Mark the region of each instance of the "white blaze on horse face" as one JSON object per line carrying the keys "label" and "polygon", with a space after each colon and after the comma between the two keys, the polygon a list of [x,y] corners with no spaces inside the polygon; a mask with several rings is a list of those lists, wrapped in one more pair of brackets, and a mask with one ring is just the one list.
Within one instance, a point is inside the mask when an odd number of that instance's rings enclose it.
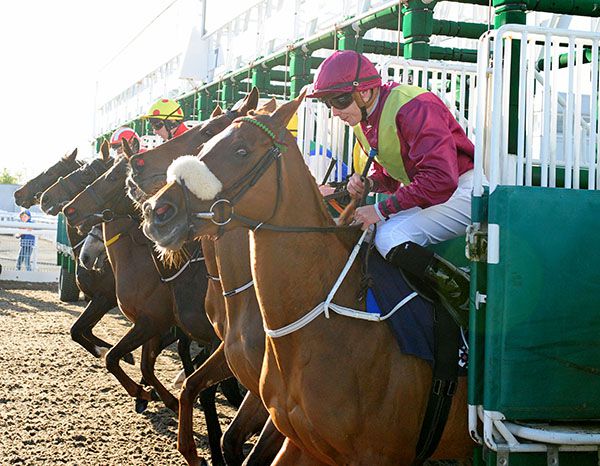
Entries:
{"label": "white blaze on horse face", "polygon": [[167,182],[169,183],[174,181],[181,184],[182,179],[187,187],[199,200],[213,200],[222,189],[222,184],[218,178],[212,173],[205,163],[200,161],[196,156],[186,155],[178,158],[170,165],[167,171]]}

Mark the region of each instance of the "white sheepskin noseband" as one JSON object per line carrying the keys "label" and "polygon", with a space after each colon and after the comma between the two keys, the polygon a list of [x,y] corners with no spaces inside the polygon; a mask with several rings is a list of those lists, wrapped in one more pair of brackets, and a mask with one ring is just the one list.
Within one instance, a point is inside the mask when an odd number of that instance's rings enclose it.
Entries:
{"label": "white sheepskin noseband", "polygon": [[186,155],[178,158],[170,165],[167,171],[167,182],[172,182],[174,181],[179,183],[183,180],[187,188],[200,200],[213,200],[222,189],[222,184],[218,178],[212,173],[205,163],[201,161],[195,156],[190,155]]}

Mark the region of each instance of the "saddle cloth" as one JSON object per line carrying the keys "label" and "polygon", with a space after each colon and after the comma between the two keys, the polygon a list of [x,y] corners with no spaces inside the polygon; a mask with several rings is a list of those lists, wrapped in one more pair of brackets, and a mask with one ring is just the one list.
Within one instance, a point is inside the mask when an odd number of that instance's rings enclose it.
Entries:
{"label": "saddle cloth", "polygon": [[[409,300],[386,320],[403,353],[416,356],[434,365],[434,306],[431,302],[420,295],[418,295]],[[367,264],[368,268],[366,272],[369,279],[369,286],[366,297],[366,306],[367,312],[372,312],[384,316],[391,312],[398,303],[414,293],[413,288],[409,285],[401,271],[382,257],[374,248],[369,253]],[[459,354],[457,354],[458,364],[462,369],[466,369],[467,361],[467,347],[465,341],[458,342]],[[366,246],[361,253],[366,254]]]}

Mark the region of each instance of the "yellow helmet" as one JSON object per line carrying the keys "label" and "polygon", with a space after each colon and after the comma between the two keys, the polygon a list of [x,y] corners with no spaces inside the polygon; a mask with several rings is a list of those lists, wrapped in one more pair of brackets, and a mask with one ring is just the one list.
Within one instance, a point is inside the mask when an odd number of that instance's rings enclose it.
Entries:
{"label": "yellow helmet", "polygon": [[170,99],[162,98],[155,102],[149,109],[147,114],[140,117],[143,119],[150,119],[148,118],[167,120],[183,120],[184,114],[180,105],[175,101]]}

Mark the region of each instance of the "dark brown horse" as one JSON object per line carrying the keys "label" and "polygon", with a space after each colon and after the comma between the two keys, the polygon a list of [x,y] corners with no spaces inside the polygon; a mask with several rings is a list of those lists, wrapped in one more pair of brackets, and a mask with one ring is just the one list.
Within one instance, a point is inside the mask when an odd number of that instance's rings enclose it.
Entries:
{"label": "dark brown horse", "polygon": [[[367,322],[339,315],[332,311],[325,317],[316,312],[307,324],[285,335],[275,332],[306,316],[314,309],[324,314],[323,303],[336,282],[352,248],[347,235],[328,230],[335,225],[327,212],[316,184],[306,166],[294,139],[285,128],[301,101],[302,97],[284,105],[271,115],[258,115],[237,120],[228,131],[216,136],[199,154],[200,159],[172,172],[173,180],[144,205],[145,233],[167,249],[178,249],[190,230],[197,236],[213,236],[222,228],[251,227],[251,251],[253,275],[264,324],[267,329],[266,352],[261,374],[260,394],[274,422],[287,439],[273,465],[412,465],[431,384],[432,368],[423,360],[402,353],[386,323]],[[467,430],[466,383],[462,380],[455,395],[447,424],[433,458],[469,458],[473,447]],[[354,309],[365,309],[359,293],[362,276],[360,264],[354,263],[335,295],[335,304]],[[319,232],[306,232],[298,227],[325,228]]]}
{"label": "dark brown horse", "polygon": [[[124,158],[115,163],[112,169],[89,186],[64,208],[65,215],[71,224],[88,227],[102,217],[114,219],[103,224],[103,232],[109,257],[116,279],[116,292],[121,310],[135,326],[105,355],[107,368],[121,383],[130,395],[149,401],[153,393],[131,380],[119,366],[118,361],[124,352],[129,352],[142,345],[142,373],[146,381],[155,388],[157,393],[169,408],[177,412],[179,402],[160,382],[154,374],[154,363],[160,348],[160,336],[176,324],[202,345],[216,348],[218,340],[206,316],[202,311],[202,286],[190,282],[198,271],[195,269],[204,267],[203,262],[193,262],[183,270],[165,270],[166,275],[162,278],[157,269],[151,243],[141,233],[132,201],[124,195],[129,160]],[[214,401],[215,386],[200,397],[207,421],[213,464],[223,464],[219,446],[221,433]],[[177,273],[177,283],[185,285],[183,294],[174,292],[173,281],[168,280]],[[205,272],[201,274],[206,289]],[[228,384],[237,386],[237,382],[231,380]],[[190,374],[194,367],[186,367]]]}
{"label": "dark brown horse", "polygon": [[[77,149],[28,182],[15,193],[15,200],[28,207],[42,200],[42,208],[47,207],[51,198],[67,201],[87,185],[78,181],[81,176],[90,181],[92,174],[105,169],[113,162],[109,155],[108,144],[103,144],[101,148],[100,157],[89,164],[83,164],[75,160]],[[92,332],[93,328],[107,311],[116,306],[116,298],[114,290],[114,277],[109,266],[102,271],[90,271],[76,267],[76,278],[78,286],[90,300],[84,311],[71,328],[71,336],[73,340],[80,344],[94,356],[99,357],[105,353],[112,345],[97,337]],[[68,227],[67,233],[76,261],[79,251],[79,246],[86,235],[80,235],[74,228]],[[124,357],[128,363],[133,363],[133,356],[129,354]],[[52,216],[58,212],[49,205]],[[71,195],[55,192],[63,189]],[[48,190],[54,190],[54,194],[48,195]],[[61,184],[61,188],[52,188]]]}

